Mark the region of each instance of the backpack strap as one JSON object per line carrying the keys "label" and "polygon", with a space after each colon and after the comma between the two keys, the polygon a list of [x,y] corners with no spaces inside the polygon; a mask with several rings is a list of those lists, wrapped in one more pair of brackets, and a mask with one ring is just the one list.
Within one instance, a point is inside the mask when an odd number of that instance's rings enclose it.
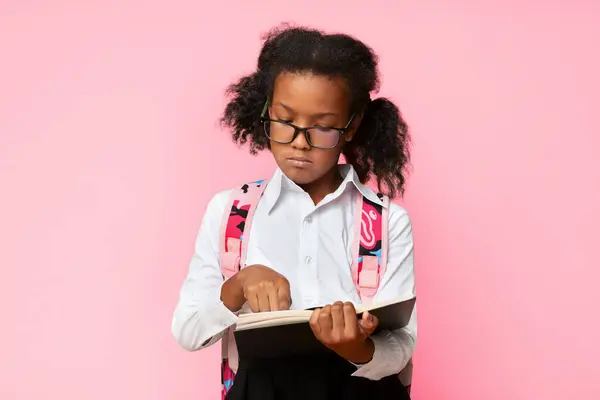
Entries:
{"label": "backpack strap", "polygon": [[226,213],[223,217],[220,238],[220,265],[221,271],[225,279],[231,278],[234,274],[238,272],[245,261],[249,236],[254,213],[261,197],[268,182],[267,180],[260,180],[246,184],[232,191]]}
{"label": "backpack strap", "polygon": [[[378,194],[384,205],[374,203],[357,192],[356,206],[355,235],[353,247],[354,261],[352,265],[352,275],[356,288],[363,303],[372,303],[379,287],[380,281],[386,270],[389,240],[388,236],[389,230],[389,197]],[[413,363],[411,359],[403,370],[399,373],[399,378],[409,393],[411,387]]]}
{"label": "backpack strap", "polygon": [[[229,279],[239,271],[245,264],[248,242],[254,213],[268,182],[267,180],[260,180],[243,185],[233,190],[224,214],[221,227],[219,244],[220,264],[221,272],[225,280]],[[237,369],[238,361],[234,347],[231,361],[229,357],[229,343],[232,339],[232,330],[228,329],[222,337],[222,363],[221,367],[222,399],[224,400],[226,395],[233,383],[235,376],[234,369]]]}
{"label": "backpack strap", "polygon": [[355,235],[353,249],[354,259],[351,270],[355,286],[363,303],[371,303],[377,292],[381,278],[385,273],[387,262],[388,232],[388,214],[389,200],[387,196],[378,193],[379,198],[383,201],[383,205],[371,201],[357,192],[356,206]]}

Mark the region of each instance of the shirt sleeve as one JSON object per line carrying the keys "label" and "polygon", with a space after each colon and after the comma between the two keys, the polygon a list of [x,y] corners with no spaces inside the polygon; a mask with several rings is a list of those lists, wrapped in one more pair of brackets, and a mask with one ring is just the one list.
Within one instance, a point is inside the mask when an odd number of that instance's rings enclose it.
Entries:
{"label": "shirt sleeve", "polygon": [[[389,222],[388,260],[387,267],[374,301],[379,302],[391,301],[400,297],[415,295],[414,262],[414,249],[411,220],[405,210],[398,205],[390,203]],[[393,331],[383,331],[371,337],[375,348],[373,357],[371,361],[360,366],[352,376],[362,377],[374,380],[379,380],[387,376],[398,374],[405,368],[412,357],[416,342],[417,328],[416,305],[410,320],[406,327]]]}
{"label": "shirt sleeve", "polygon": [[236,323],[238,317],[222,303],[220,294],[223,280],[219,264],[219,238],[221,225],[230,192],[221,192],[212,198],[208,205],[196,239],[194,254],[190,263],[188,272],[180,291],[179,300],[175,309],[172,321],[172,332],[175,338],[182,347],[189,351],[195,351],[211,345],[219,340],[226,329]]}

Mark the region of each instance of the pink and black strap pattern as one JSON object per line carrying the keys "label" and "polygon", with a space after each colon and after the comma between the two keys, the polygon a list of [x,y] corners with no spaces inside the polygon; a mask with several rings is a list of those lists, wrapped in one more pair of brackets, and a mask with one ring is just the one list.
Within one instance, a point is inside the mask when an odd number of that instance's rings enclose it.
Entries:
{"label": "pink and black strap pattern", "polygon": [[[220,266],[224,279],[228,279],[238,272],[244,263],[247,244],[254,212],[267,183],[266,179],[246,184],[238,189],[234,189],[230,197],[229,214],[223,221],[220,249]],[[228,346],[229,332],[225,332],[222,341],[222,363],[221,368],[222,400],[232,386],[235,376],[228,355]]]}
{"label": "pink and black strap pattern", "polygon": [[245,184],[232,192],[228,209],[230,210],[229,214],[223,221],[223,225],[221,229],[222,234],[220,240],[220,255],[221,269],[226,280],[239,271],[241,264],[245,258],[245,251],[247,240],[244,236],[245,231],[249,235],[252,220],[252,216],[260,198],[267,184],[267,180],[260,180],[249,184]]}
{"label": "pink and black strap pattern", "polygon": [[360,195],[357,195],[357,206],[356,210],[357,214],[355,223],[361,228],[356,233],[354,252],[357,257],[354,262],[352,268],[352,272],[353,278],[361,299],[362,303],[371,303],[378,289],[381,277],[385,271],[385,267],[387,259],[387,197],[382,195],[378,195],[385,205],[376,203]]}

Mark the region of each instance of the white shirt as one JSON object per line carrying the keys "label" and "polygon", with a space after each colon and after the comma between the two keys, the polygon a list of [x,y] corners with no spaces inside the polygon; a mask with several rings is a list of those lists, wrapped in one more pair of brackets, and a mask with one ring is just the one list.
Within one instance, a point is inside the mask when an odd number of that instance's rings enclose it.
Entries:
{"label": "white shirt", "polygon": [[[352,250],[356,204],[354,195],[356,190],[373,202],[383,204],[374,191],[361,184],[351,165],[342,165],[339,170],[345,179],[336,191],[327,196],[316,206],[310,196],[278,170],[268,184],[255,212],[248,243],[246,265],[261,264],[269,267],[286,277],[290,284],[292,309],[303,309],[321,306],[339,301],[349,301],[359,306],[361,302],[351,276]],[[237,316],[223,305],[219,297],[223,280],[219,266],[219,240],[222,221],[231,191],[216,194],[209,203],[196,240],[195,249],[173,318],[172,334],[185,350],[194,351],[207,347],[220,339],[226,329],[236,323]],[[415,295],[412,228],[408,213],[397,204],[389,203],[388,264],[375,297],[374,302],[390,301],[404,296]],[[353,375],[375,380],[398,373],[405,367],[412,356],[416,343],[416,309],[409,323],[405,328],[393,332],[385,331],[371,337],[374,343],[375,352],[371,361],[359,367]]]}

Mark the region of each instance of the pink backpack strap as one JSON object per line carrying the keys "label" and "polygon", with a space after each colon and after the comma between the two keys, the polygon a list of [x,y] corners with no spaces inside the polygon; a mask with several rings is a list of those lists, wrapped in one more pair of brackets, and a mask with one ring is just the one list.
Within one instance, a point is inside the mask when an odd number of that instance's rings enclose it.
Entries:
{"label": "pink backpack strap", "polygon": [[[226,211],[222,221],[219,246],[220,250],[220,268],[224,279],[229,279],[245,265],[247,246],[251,230],[251,225],[256,208],[267,184],[267,179],[246,184],[232,191]],[[222,341],[222,363],[221,368],[222,398],[223,400],[233,384],[235,376],[233,369],[236,368],[237,360],[232,359],[230,364],[228,346],[231,332],[227,331],[224,335]]]}
{"label": "pink backpack strap", "polygon": [[[389,240],[388,236],[389,230],[389,198],[381,194],[377,195],[383,201],[383,206],[375,203],[358,193],[356,203],[355,238],[353,250],[354,260],[352,267],[352,276],[359,295],[363,303],[371,303],[376,295],[382,277],[386,271]],[[411,359],[404,370],[400,372],[399,378],[409,393],[411,388],[413,363]]]}
{"label": "pink backpack strap", "polygon": [[383,200],[383,205],[373,202],[357,192],[355,228],[355,236],[353,248],[354,260],[352,267],[352,276],[362,302],[367,303],[372,302],[378,289],[381,278],[385,273],[387,262],[388,232],[388,214],[389,200],[387,196],[377,195]]}
{"label": "pink backpack strap", "polygon": [[228,279],[240,270],[242,265],[245,261],[249,236],[254,213],[260,199],[268,182],[267,180],[262,180],[246,184],[232,191],[226,210],[230,211],[223,216],[220,238],[220,263],[221,271],[225,279]]}

